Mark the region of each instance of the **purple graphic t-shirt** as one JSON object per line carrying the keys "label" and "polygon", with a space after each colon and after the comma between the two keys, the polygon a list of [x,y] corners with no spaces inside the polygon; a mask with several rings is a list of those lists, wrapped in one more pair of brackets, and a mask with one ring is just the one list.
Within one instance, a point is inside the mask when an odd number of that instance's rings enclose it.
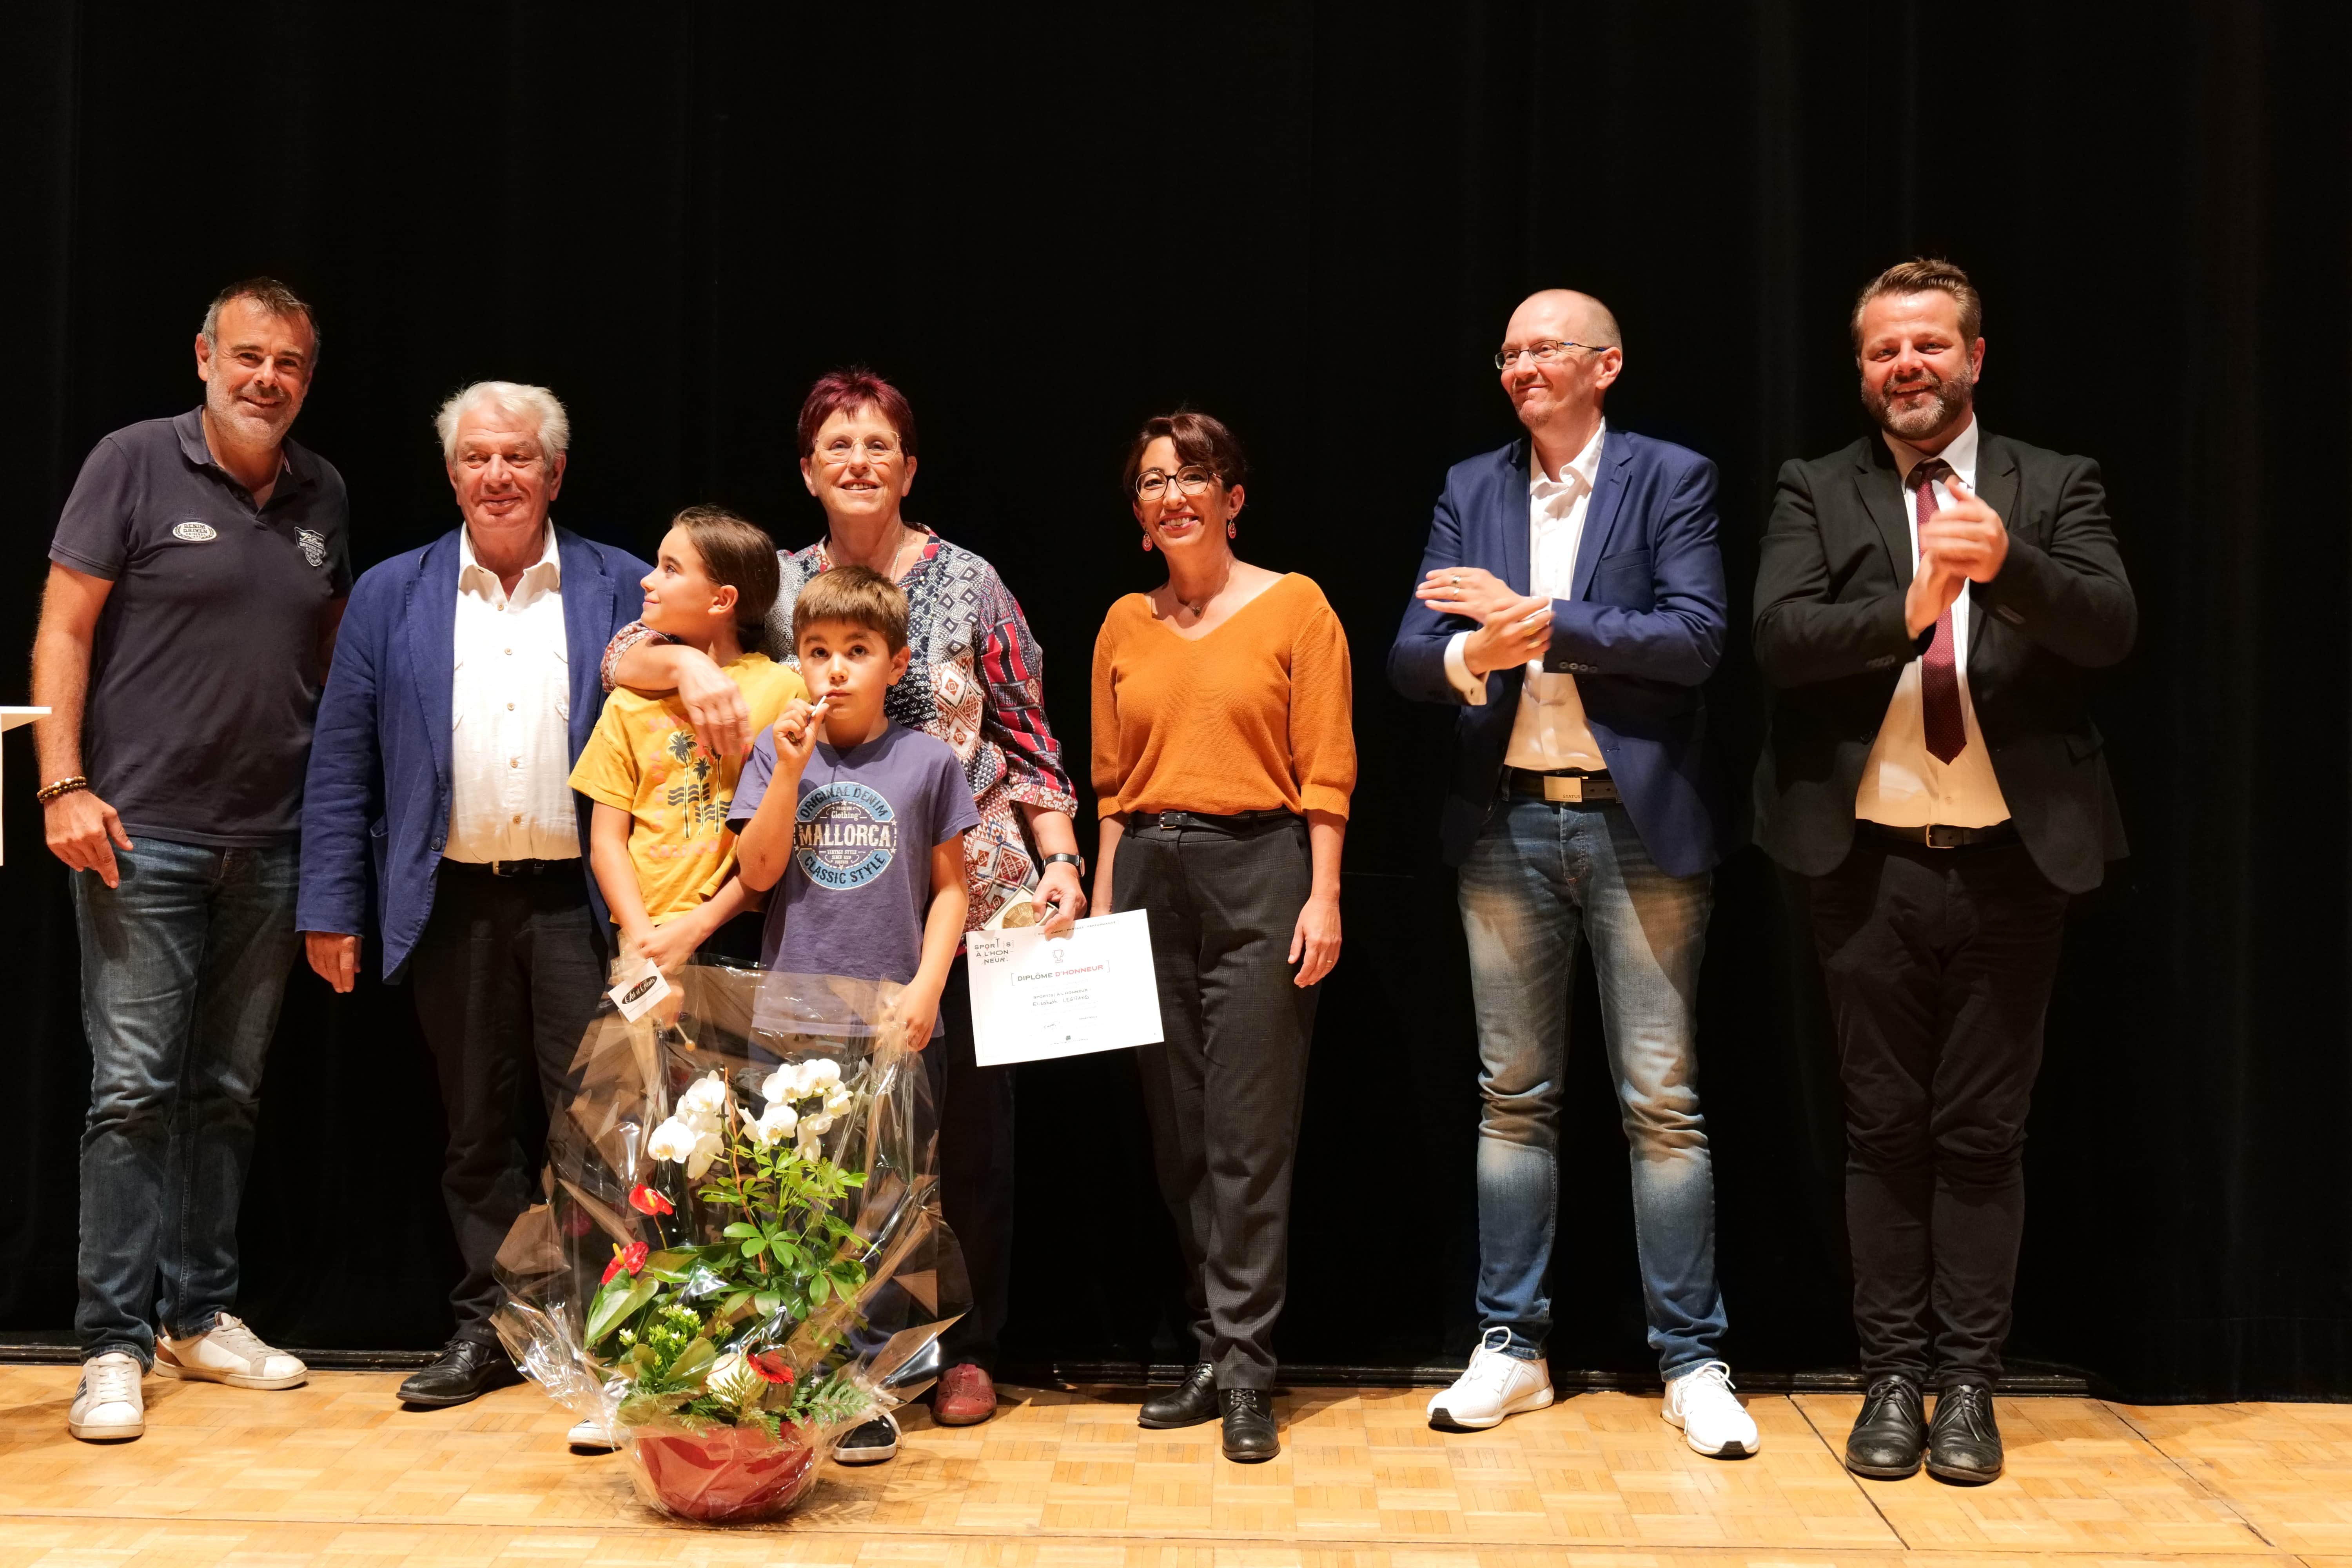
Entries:
{"label": "purple graphic t-shirt", "polygon": [[[800,781],[791,863],[769,899],[762,944],[762,967],[780,973],[909,982],[919,968],[924,922],[930,897],[930,851],[979,824],[980,819],[957,755],[944,742],[892,721],[881,736],[843,752],[820,741]],[[775,773],[773,730],[763,729],[741,773],[730,810],[728,826],[739,834],[757,810]]]}

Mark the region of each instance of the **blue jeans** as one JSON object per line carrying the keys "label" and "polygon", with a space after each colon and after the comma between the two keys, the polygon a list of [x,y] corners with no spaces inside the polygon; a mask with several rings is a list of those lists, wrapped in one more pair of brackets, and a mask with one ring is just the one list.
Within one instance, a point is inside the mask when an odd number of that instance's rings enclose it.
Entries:
{"label": "blue jeans", "polygon": [[85,1359],[119,1350],[152,1366],[156,1329],[182,1337],[204,1332],[234,1303],[237,1283],[236,1224],[253,1144],[260,1078],[296,950],[297,845],[222,850],[140,836],[134,851],[116,851],[120,886],[110,889],[91,871],[69,877],[79,936],[84,1027],[93,1058],[92,1099],[80,1150],[79,1295],[76,1324]]}
{"label": "blue jeans", "polygon": [[1476,1167],[1480,1247],[1478,1302],[1483,1328],[1508,1331],[1507,1354],[1540,1359],[1552,1321],[1549,1274],[1557,1206],[1559,1119],[1579,942],[1592,943],[1606,1047],[1630,1149],[1633,1201],[1651,1346],[1669,1379],[1717,1356],[1727,1321],[1716,1275],[1711,1158],[1696,1087],[1695,998],[1713,890],[1709,874],[1677,879],[1658,869],[1621,805],[1501,800],[1460,869],[1459,889],[1480,1039],[1482,1110]]}

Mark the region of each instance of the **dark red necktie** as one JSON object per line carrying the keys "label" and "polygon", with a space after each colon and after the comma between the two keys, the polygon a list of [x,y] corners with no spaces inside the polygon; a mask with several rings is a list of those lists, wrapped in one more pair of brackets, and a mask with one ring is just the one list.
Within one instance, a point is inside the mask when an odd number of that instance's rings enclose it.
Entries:
{"label": "dark red necktie", "polygon": [[[1936,622],[1929,646],[1922,659],[1921,683],[1925,740],[1927,749],[1940,763],[1949,763],[1966,746],[1955,655],[1955,635],[1951,607],[1948,605]],[[1931,489],[1932,482],[1951,471],[1940,458],[1920,463],[1912,473],[1916,528],[1922,531],[1937,509]]]}

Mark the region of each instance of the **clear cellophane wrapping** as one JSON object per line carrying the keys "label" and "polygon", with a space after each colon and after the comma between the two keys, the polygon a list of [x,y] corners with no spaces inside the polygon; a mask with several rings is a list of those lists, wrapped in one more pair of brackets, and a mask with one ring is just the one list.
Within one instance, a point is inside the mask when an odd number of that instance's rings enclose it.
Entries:
{"label": "clear cellophane wrapping", "polygon": [[[920,1394],[938,1373],[938,1337],[970,1303],[962,1257],[941,1216],[937,1182],[936,1117],[922,1058],[893,1026],[897,984],[693,963],[671,981],[674,993],[632,1024],[608,1006],[591,1023],[572,1068],[568,1102],[551,1110],[542,1201],[516,1222],[497,1259],[507,1299],[493,1321],[515,1363],[577,1416],[610,1429],[626,1453],[641,1498],[659,1510],[710,1522],[780,1516],[804,1495],[846,1430]],[[744,1214],[700,1194],[729,1165],[717,1156],[698,1180],[653,1151],[656,1132],[714,1073],[728,1089],[727,1127],[759,1115],[776,1070],[828,1062],[846,1101],[811,1149],[864,1182],[829,1206],[845,1223],[830,1262],[856,1259],[864,1279],[813,1300],[725,1307],[742,1291],[695,1259],[730,1241]],[[690,1311],[728,1371],[748,1359],[766,1385],[756,1415],[719,1421],[687,1409],[691,1393],[647,1396],[631,1379],[616,1323],[647,1327],[648,1312],[626,1307],[626,1256],[669,1278],[656,1300]],[[797,1390],[804,1409],[788,1415]]]}

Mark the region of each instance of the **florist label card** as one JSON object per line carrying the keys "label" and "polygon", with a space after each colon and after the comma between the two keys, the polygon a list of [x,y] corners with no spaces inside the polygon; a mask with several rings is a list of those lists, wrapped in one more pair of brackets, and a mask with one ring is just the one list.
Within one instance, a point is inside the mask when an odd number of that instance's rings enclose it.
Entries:
{"label": "florist label card", "polygon": [[972,932],[966,938],[977,1065],[988,1066],[1133,1047],[1163,1040],[1146,911],[1137,910],[1078,921],[1067,935],[1047,939],[1038,928]]}

